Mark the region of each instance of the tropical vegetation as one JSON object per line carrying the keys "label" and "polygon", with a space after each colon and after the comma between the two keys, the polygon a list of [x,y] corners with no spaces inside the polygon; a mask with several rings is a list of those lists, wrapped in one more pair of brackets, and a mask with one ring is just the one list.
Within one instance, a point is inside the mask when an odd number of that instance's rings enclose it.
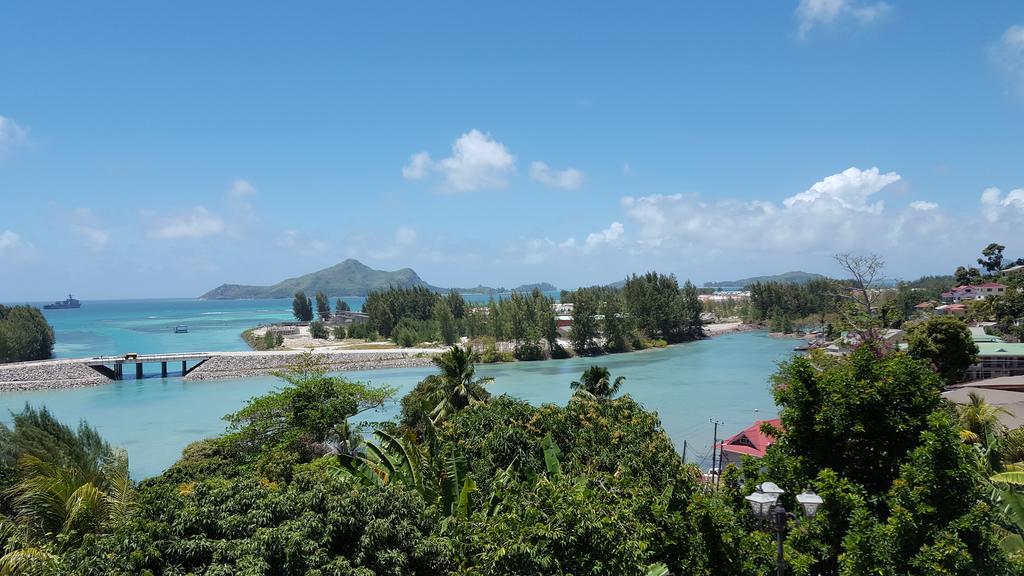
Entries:
{"label": "tropical vegetation", "polygon": [[38,308],[26,305],[18,306],[8,306],[0,305],[0,363],[47,359],[52,356],[55,339],[53,329]]}
{"label": "tropical vegetation", "polygon": [[108,447],[87,424],[71,430],[44,411],[26,407],[0,435],[0,574],[143,575],[228,574],[265,575],[718,574],[748,576],[775,573],[774,531],[751,514],[744,497],[768,479],[784,488],[783,505],[794,509],[793,495],[810,486],[825,500],[816,517],[790,523],[784,534],[787,575],[1024,575],[1024,465],[1010,460],[1023,454],[1024,439],[999,425],[1000,411],[978,399],[958,409],[941,397],[944,379],[933,362],[867,343],[845,358],[815,353],[783,363],[772,382],[782,424],[763,430],[776,440],[762,460],[749,459],[724,471],[719,487],[705,481],[699,468],[682,460],[656,415],[622,392],[625,379],[595,365],[567,385],[576,392],[567,404],[535,406],[507,395],[493,396],[473,365],[480,359],[470,348],[454,346],[435,360],[435,371],[401,399],[401,418],[371,426],[356,421],[394,398],[395,389],[375,387],[328,374],[314,355],[282,375],[284,385],[227,416],[227,433],[187,446],[180,460],[161,475],[135,484],[127,479],[125,454]]}

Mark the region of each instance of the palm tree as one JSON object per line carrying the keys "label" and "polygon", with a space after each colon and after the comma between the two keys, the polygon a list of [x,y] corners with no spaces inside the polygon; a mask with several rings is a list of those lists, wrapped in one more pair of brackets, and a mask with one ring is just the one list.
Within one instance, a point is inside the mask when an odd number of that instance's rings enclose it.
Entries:
{"label": "palm tree", "polygon": [[991,405],[980,395],[973,391],[968,394],[969,403],[958,406],[959,422],[962,429],[961,436],[966,443],[974,444],[979,443],[987,443],[999,425],[999,417],[1003,415],[1013,415],[1006,407]]}
{"label": "palm tree", "polygon": [[55,420],[46,409],[38,410],[27,408],[15,417],[14,431],[0,424],[0,443],[4,448],[2,458],[15,468],[14,481],[4,494],[10,503],[10,516],[0,516],[0,540],[6,540],[5,553],[0,559],[0,574],[60,573],[60,552],[67,547],[77,545],[86,534],[105,534],[125,520],[132,511],[134,489],[128,473],[127,453],[110,448],[93,428],[81,423],[77,432]]}
{"label": "palm tree", "polygon": [[483,386],[493,382],[493,378],[475,378],[475,364],[479,359],[479,354],[467,347],[453,346],[449,350],[433,358],[433,363],[440,369],[440,374],[428,376],[422,383],[427,391],[427,398],[434,407],[430,413],[432,424],[438,424],[454,413],[468,406],[486,402],[490,396]]}
{"label": "palm tree", "polygon": [[594,398],[598,400],[608,400],[617,394],[625,380],[625,376],[619,376],[613,381],[609,370],[605,367],[595,365],[588,368],[584,371],[579,381],[573,381],[570,385],[577,394]]}

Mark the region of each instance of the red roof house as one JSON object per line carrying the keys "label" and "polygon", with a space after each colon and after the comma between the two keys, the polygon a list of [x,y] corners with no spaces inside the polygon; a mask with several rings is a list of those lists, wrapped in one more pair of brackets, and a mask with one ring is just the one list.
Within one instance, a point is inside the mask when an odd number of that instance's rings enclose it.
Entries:
{"label": "red roof house", "polygon": [[781,420],[776,418],[771,420],[760,420],[755,422],[751,426],[718,444],[722,457],[722,468],[730,464],[739,464],[741,457],[745,455],[760,458],[764,456],[768,447],[774,443],[775,438],[765,434],[761,431],[762,424],[766,423],[776,428],[781,428]]}

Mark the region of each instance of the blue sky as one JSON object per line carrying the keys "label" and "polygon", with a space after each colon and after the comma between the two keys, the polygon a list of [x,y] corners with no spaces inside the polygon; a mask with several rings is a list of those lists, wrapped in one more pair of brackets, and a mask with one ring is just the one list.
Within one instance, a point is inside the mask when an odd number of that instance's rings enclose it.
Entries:
{"label": "blue sky", "polygon": [[413,268],[434,285],[506,285],[545,280],[563,287],[614,281],[630,272],[657,269],[699,282],[796,269],[837,274],[829,255],[842,250],[883,254],[894,277],[941,273],[973,260],[987,242],[1000,241],[1014,258],[1024,253],[1024,4],[1014,0],[983,2],[795,0],[789,2],[639,3],[547,2],[348,3],[166,2],[87,3],[5,2],[0,16],[0,301],[51,299],[72,290],[83,298],[194,296],[223,282],[270,283],[354,257],[380,269]]}

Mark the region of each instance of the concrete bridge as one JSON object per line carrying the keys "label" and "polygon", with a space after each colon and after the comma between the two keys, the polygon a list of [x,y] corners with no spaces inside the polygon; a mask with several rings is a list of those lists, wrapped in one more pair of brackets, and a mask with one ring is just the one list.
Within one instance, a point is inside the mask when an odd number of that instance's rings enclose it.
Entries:
{"label": "concrete bridge", "polygon": [[[161,376],[165,378],[168,374],[168,363],[174,363],[181,362],[181,375],[185,376],[211,358],[214,354],[208,353],[173,353],[171,354],[129,354],[121,356],[102,356],[85,359],[84,363],[101,374],[113,380],[119,380],[123,379],[124,364],[135,364],[135,377],[141,379],[143,375],[143,365],[147,363],[161,363]],[[191,361],[192,367],[187,366]]]}

